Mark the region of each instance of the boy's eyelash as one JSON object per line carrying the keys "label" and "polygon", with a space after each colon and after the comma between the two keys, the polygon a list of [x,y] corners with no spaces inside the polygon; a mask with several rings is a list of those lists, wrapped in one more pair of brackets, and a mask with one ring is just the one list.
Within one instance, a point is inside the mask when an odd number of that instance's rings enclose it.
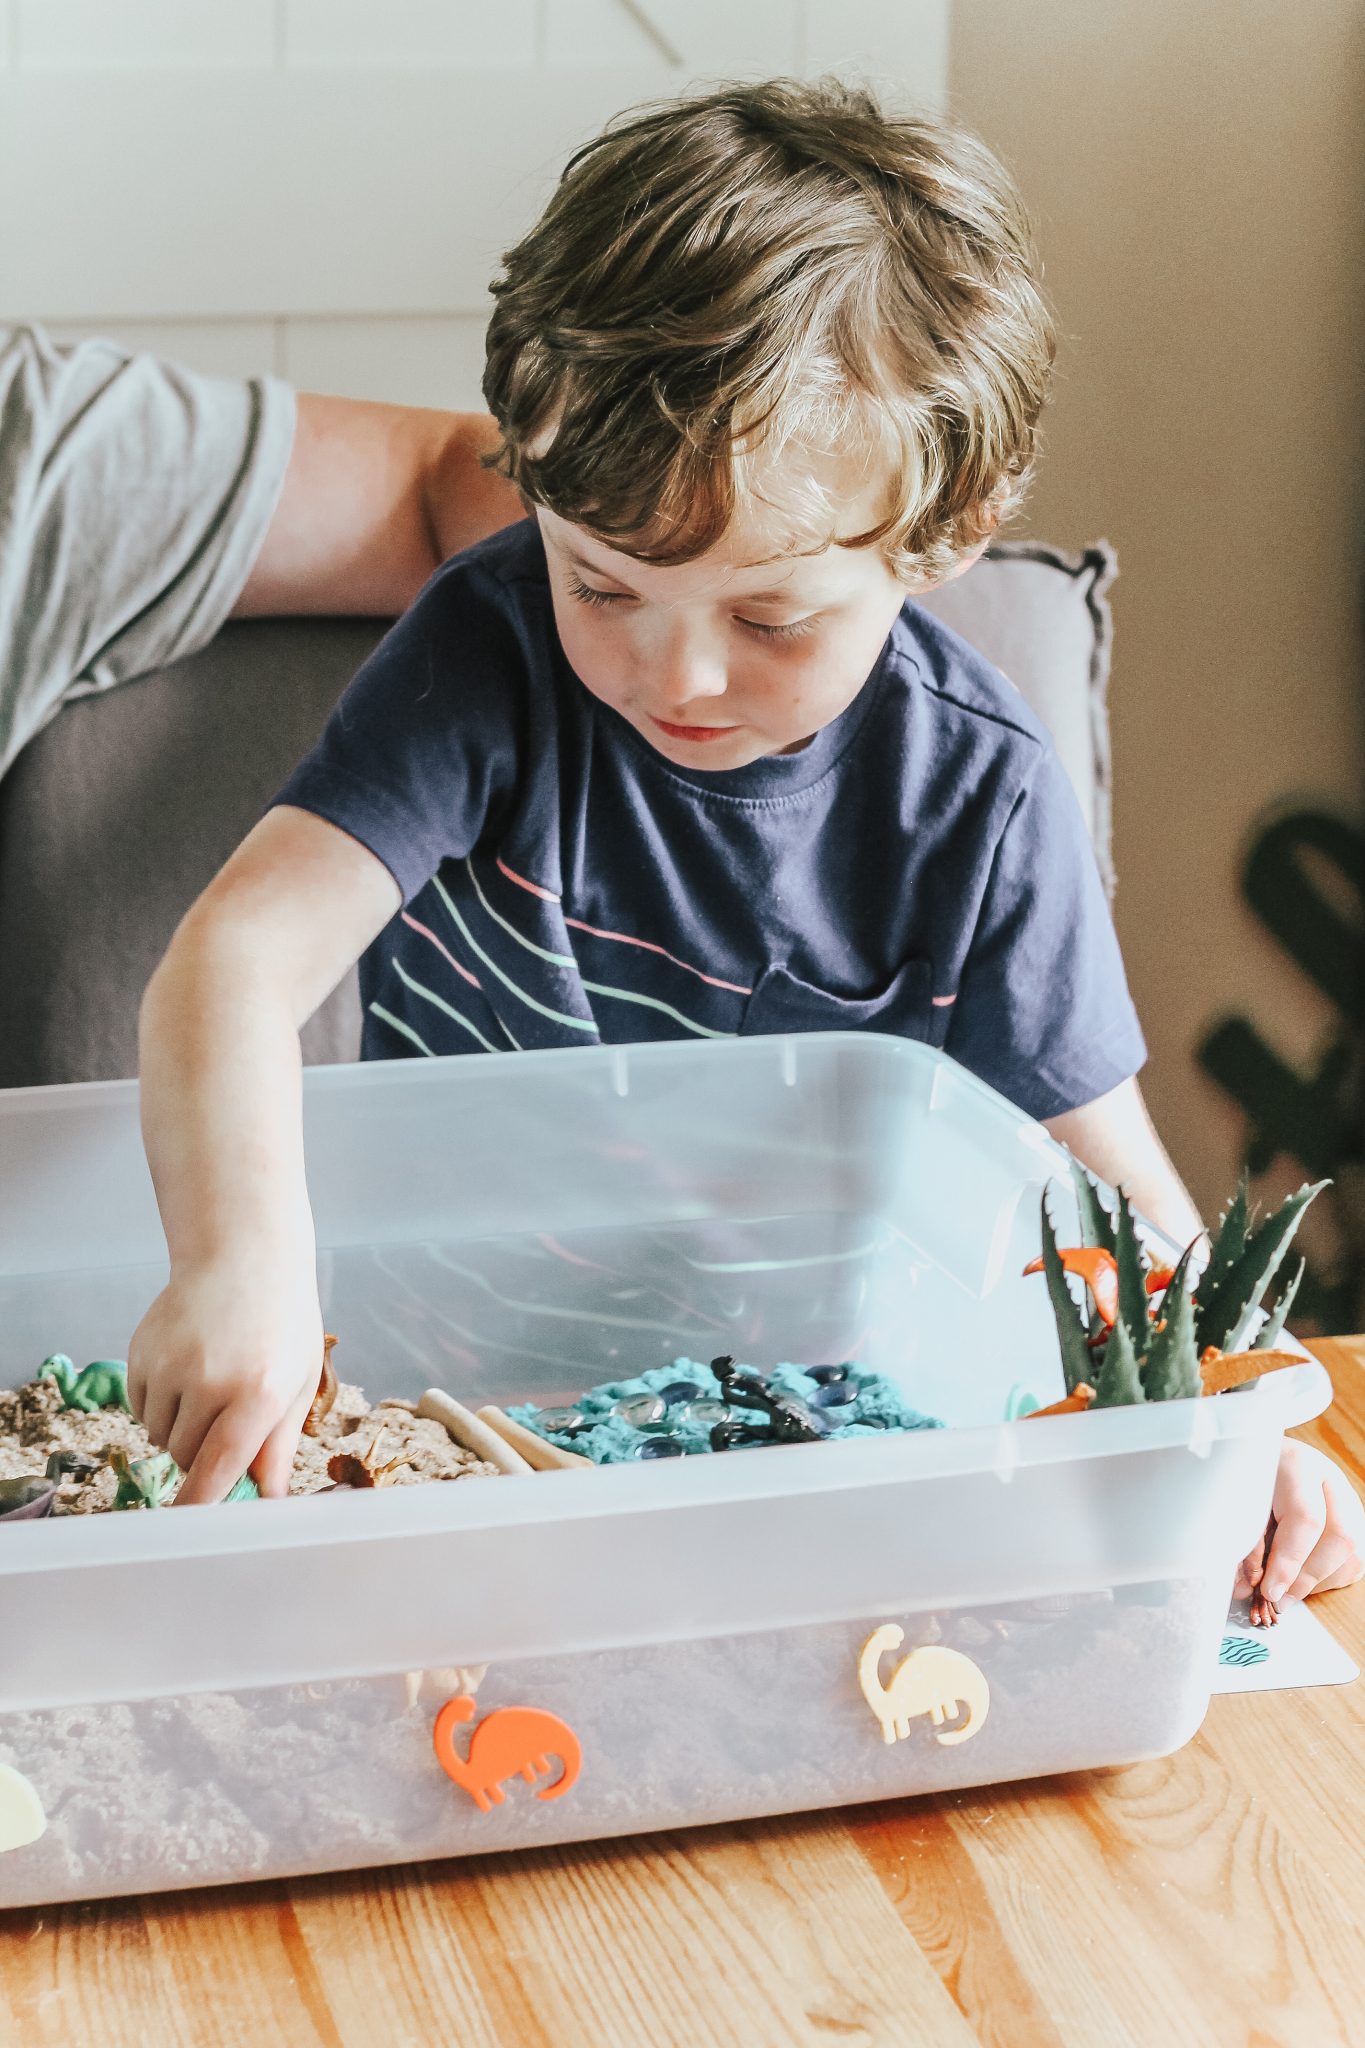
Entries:
{"label": "boy's eyelash", "polygon": [[[742,618],[735,621],[762,638],[773,640],[788,640],[802,637],[813,629],[814,619],[808,618],[782,625],[770,625]],[[601,591],[585,584],[577,577],[571,575],[568,582],[570,594],[575,600],[591,606],[609,606],[627,599],[629,593]]]}
{"label": "boy's eyelash", "polygon": [[790,640],[802,637],[813,630],[815,622],[813,616],[782,625],[769,625],[741,618],[738,622],[763,638],[775,640]]}
{"label": "boy's eyelash", "polygon": [[569,582],[570,593],[575,599],[588,605],[607,606],[620,601],[628,594],[602,591],[588,586],[575,576],[570,575]]}

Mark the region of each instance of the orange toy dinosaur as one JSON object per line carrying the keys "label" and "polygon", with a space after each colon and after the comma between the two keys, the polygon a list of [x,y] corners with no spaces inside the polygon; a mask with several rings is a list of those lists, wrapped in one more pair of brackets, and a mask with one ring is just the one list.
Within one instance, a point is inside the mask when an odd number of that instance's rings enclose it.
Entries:
{"label": "orange toy dinosaur", "polygon": [[492,1803],[504,1802],[503,1782],[517,1774],[533,1785],[538,1774],[549,1776],[551,1754],[558,1756],[564,1766],[561,1777],[539,1789],[536,1796],[544,1801],[563,1796],[574,1784],[581,1768],[581,1747],[572,1730],[560,1718],[536,1708],[510,1707],[493,1710],[473,1730],[467,1759],[460,1756],[455,1746],[455,1727],[472,1719],[476,1711],[475,1701],[464,1695],[447,1700],[436,1715],[433,1734],[436,1756],[446,1774],[471,1795],[481,1812],[491,1812]]}
{"label": "orange toy dinosaur", "polygon": [[[1091,1293],[1099,1316],[1106,1329],[1112,1329],[1118,1316],[1118,1267],[1114,1255],[1105,1249],[1093,1247],[1063,1247],[1058,1254],[1063,1269],[1082,1277]],[[1145,1288],[1149,1296],[1161,1292],[1169,1286],[1174,1276],[1171,1267],[1157,1266],[1145,1275]],[[1041,1257],[1029,1263],[1023,1270],[1025,1276],[1043,1272],[1045,1263]]]}

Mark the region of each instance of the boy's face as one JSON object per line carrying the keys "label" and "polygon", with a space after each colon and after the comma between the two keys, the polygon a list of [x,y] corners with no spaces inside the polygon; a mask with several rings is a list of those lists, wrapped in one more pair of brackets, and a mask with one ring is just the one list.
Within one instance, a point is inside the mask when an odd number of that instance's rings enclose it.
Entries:
{"label": "boy's face", "polygon": [[[774,521],[765,535],[761,517],[738,521],[717,545],[691,563],[667,566],[637,561],[542,507],[537,513],[547,556],[557,627],[567,659],[588,690],[623,716],[664,758],[693,769],[732,770],[769,755],[796,751],[848,706],[869,677],[906,594],[876,547],[829,547],[817,555],[783,555]],[[866,530],[877,517],[874,507],[845,505],[846,532]]]}

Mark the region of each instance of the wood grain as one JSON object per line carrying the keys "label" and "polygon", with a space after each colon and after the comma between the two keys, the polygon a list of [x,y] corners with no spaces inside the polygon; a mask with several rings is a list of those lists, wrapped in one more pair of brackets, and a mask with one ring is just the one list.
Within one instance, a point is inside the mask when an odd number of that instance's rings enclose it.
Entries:
{"label": "wood grain", "polygon": [[[632,2048],[1147,2048],[1357,2048],[1365,2039],[1365,1685],[1214,1699],[1203,1731],[1176,1756],[1115,1770],[796,1818],[431,1866],[0,1915],[0,2048],[277,2048]],[[1329,1414],[1302,1432],[1360,1478],[1365,1471],[1365,1338],[1316,1345],[1338,1392]],[[1365,1662],[1365,1590],[1323,1595],[1316,1610],[1358,1659]]]}

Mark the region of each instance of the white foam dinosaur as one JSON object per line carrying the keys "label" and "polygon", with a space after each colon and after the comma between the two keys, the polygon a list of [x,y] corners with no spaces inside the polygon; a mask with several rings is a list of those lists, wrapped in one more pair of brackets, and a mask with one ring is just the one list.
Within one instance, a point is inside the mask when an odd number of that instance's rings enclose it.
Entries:
{"label": "white foam dinosaur", "polygon": [[[904,1642],[904,1631],[892,1623],[878,1627],[864,1644],[858,1660],[858,1679],[865,1698],[880,1722],[885,1743],[909,1737],[911,1717],[929,1713],[938,1743],[946,1745],[964,1742],[981,1730],[989,1709],[989,1688],[983,1673],[969,1658],[950,1648],[930,1644],[913,1650],[898,1664],[888,1687],[882,1684],[879,1672],[880,1657]],[[959,1727],[945,1728],[946,1721],[955,1720],[964,1706],[969,1718]]]}

